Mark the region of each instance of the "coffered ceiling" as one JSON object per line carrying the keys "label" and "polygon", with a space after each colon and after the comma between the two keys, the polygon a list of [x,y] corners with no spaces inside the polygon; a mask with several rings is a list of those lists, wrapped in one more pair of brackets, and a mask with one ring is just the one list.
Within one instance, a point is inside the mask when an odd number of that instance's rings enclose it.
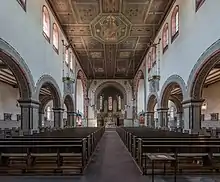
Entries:
{"label": "coffered ceiling", "polygon": [[176,0],[47,0],[55,13],[69,40],[73,47],[81,65],[88,78],[99,78],[103,79],[108,78],[133,78],[141,63],[149,47],[151,41],[155,36],[163,20],[172,4]]}

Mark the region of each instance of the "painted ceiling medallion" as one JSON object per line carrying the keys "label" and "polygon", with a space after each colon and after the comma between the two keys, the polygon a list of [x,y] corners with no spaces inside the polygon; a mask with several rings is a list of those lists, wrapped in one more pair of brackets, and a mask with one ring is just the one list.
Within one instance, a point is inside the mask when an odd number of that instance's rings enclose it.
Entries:
{"label": "painted ceiling medallion", "polygon": [[92,32],[95,38],[96,38],[100,41],[106,43],[118,43],[122,41],[129,36],[129,34],[131,26],[130,22],[121,14],[114,15],[108,14],[104,15],[102,15],[97,17],[92,23],[91,26]]}

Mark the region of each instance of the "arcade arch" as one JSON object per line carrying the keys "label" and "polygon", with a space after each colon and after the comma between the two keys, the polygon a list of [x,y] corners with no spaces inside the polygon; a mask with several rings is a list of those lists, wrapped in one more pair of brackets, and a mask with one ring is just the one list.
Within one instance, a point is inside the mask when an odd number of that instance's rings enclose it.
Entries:
{"label": "arcade arch", "polygon": [[[34,84],[33,78],[29,69],[25,62],[12,46],[0,38],[0,91],[1,106],[2,115],[5,117],[0,119],[4,121],[1,124],[1,128],[5,128],[20,127],[24,132],[28,132],[31,129],[36,129],[37,127],[38,119],[30,116],[34,113],[36,109],[37,111],[39,103],[33,100]],[[4,125],[4,123],[7,119],[7,124]]]}
{"label": "arcade arch", "polygon": [[156,92],[152,92],[148,97],[147,104],[147,108],[146,117],[147,123],[145,124],[149,127],[153,127],[153,128],[157,126],[158,125],[157,122],[158,114],[157,116],[157,111],[159,98],[157,93]]}
{"label": "arcade arch", "polygon": [[[188,82],[188,99],[184,101],[185,109],[187,113],[194,113],[190,115],[189,114],[185,116],[185,123],[188,123],[187,127],[192,130],[198,132],[201,128],[201,121],[208,120],[207,125],[203,125],[206,127],[217,127],[210,123],[216,123],[213,121],[219,121],[220,106],[219,93],[220,89],[219,85],[220,77],[220,40],[218,40],[207,49],[201,56],[193,68],[190,74]],[[209,121],[212,120],[212,122]]]}
{"label": "arcade arch", "polygon": [[97,112],[95,113],[97,117],[97,125],[103,125],[108,121],[113,123],[117,125],[123,125],[123,119],[126,118],[127,113],[126,109],[127,99],[127,94],[125,89],[120,83],[114,82],[105,82],[99,86],[94,93],[94,97],[97,108]]}
{"label": "arcade arch", "polygon": [[[177,75],[171,75],[165,82],[161,90],[160,103],[159,101],[160,108],[158,108],[158,118],[160,125],[160,127],[183,127],[183,117],[182,119],[183,113],[183,109],[181,103],[186,96],[186,87],[185,83],[183,79]],[[173,115],[172,117],[169,115]]]}
{"label": "arcade arch", "polygon": [[44,119],[45,113],[46,110],[48,106],[52,108],[53,111],[50,111],[54,113],[52,114],[51,114],[54,121],[54,124],[50,125],[51,127],[55,127],[60,128],[58,127],[63,127],[63,108],[61,102],[61,93],[58,85],[54,79],[49,75],[43,75],[38,81],[36,85],[35,97],[40,101],[40,110],[39,112],[41,116],[39,120],[39,126],[41,127]]}
{"label": "arcade arch", "polygon": [[87,87],[86,78],[83,72],[81,71],[83,70],[79,70],[77,74],[76,89],[76,112],[79,113],[83,113],[83,116],[81,116],[85,119],[87,117],[87,113],[88,107],[86,104],[87,92]]}
{"label": "arcade arch", "polygon": [[71,95],[67,94],[64,98],[64,118],[66,118],[66,126],[72,126],[76,125],[74,123],[74,104],[73,99]]}

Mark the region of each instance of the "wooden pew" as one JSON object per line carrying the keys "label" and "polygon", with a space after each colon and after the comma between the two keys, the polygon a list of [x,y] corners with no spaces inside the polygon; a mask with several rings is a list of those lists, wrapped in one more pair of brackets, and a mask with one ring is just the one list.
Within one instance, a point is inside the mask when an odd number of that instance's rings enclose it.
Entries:
{"label": "wooden pew", "polygon": [[[117,128],[117,132],[122,139],[126,145],[139,166],[140,166],[144,174],[151,166],[149,161],[147,161],[147,155],[150,153],[158,154],[163,153],[168,154],[175,157],[179,164],[179,172],[197,172],[202,170],[210,172],[217,171],[219,170],[219,164],[220,142],[218,138],[202,137],[195,135],[185,134],[165,131],[161,131],[153,129],[143,128]],[[160,165],[156,167],[160,169],[165,167]],[[173,165],[170,164],[170,168],[173,172]],[[200,161],[200,163],[196,162]]]}
{"label": "wooden pew", "polygon": [[[14,174],[35,174],[33,173],[42,174],[49,174],[58,173],[71,175],[76,174],[83,174],[84,169],[88,164],[91,156],[97,144],[101,137],[104,132],[104,128],[88,128],[89,132],[92,132],[88,136],[81,138],[75,133],[73,134],[71,130],[55,132],[56,131],[51,132],[50,134],[36,135],[21,137],[17,137],[6,139],[0,139],[0,172],[3,174],[10,172]],[[78,134],[81,136],[87,135],[88,131],[83,134]]]}

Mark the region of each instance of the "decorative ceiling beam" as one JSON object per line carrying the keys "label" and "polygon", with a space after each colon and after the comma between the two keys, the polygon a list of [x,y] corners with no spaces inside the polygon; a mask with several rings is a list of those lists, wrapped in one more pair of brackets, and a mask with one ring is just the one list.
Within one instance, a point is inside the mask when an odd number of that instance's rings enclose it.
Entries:
{"label": "decorative ceiling beam", "polygon": [[145,15],[144,21],[145,23],[147,19],[152,5],[154,0],[150,0],[150,2],[149,2],[147,11]]}

